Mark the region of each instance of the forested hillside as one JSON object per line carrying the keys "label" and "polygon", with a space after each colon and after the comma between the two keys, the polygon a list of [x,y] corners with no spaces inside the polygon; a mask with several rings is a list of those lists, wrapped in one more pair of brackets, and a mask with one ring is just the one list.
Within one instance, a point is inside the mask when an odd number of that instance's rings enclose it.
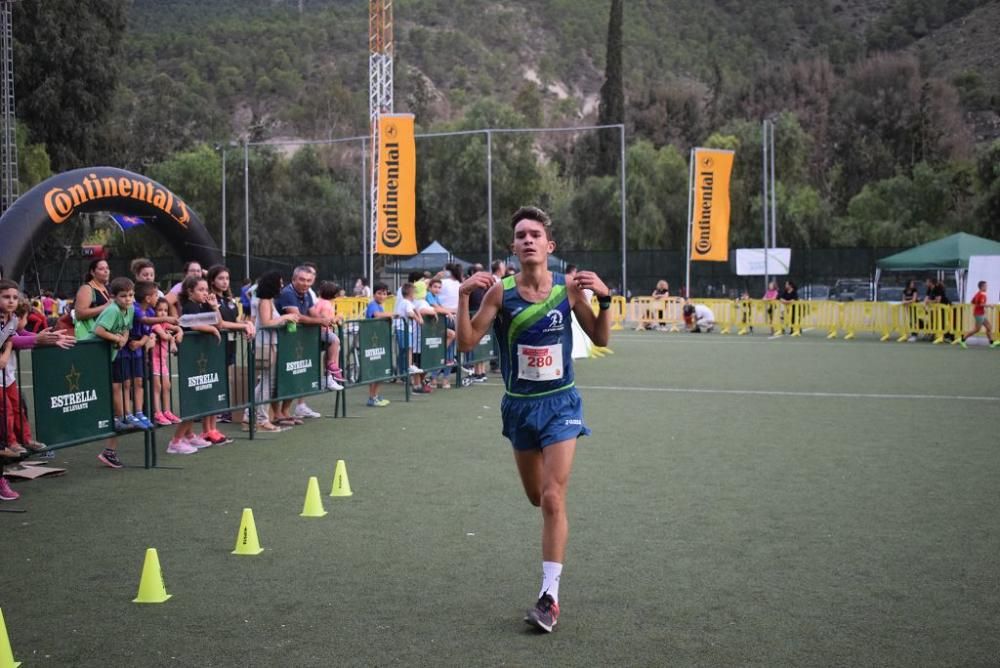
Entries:
{"label": "forested hillside", "polygon": [[[958,229],[1000,237],[1000,108],[1000,3],[983,0],[705,0],[625,1],[622,52],[628,175],[629,247],[674,249],[683,242],[688,150],[696,144],[737,149],[733,195],[734,243],[759,243],[760,120],[772,116],[777,124],[779,244],[797,247],[902,245]],[[19,115],[23,122],[27,180],[40,178],[46,154],[54,171],[102,161],[148,172],[185,194],[216,228],[221,154],[211,147],[244,140],[324,139],[365,134],[367,122],[367,3],[354,0],[102,0],[56,3],[25,0],[14,7]],[[606,60],[610,0],[484,1],[396,0],[396,110],[413,112],[422,130],[583,125],[597,121]],[[254,253],[293,253],[305,244],[322,253],[359,243],[360,156],[357,147],[253,150],[254,215],[270,223],[254,235]],[[501,213],[528,199],[547,205],[564,224],[563,247],[612,249],[619,245],[617,177],[596,170],[594,133],[502,137],[495,141],[494,208]],[[418,206],[421,241],[443,236],[459,248],[481,249],[485,216],[485,142],[478,138],[420,142]],[[242,187],[238,156],[229,150],[232,193]],[[55,33],[78,43],[54,48],[44,38]],[[242,216],[238,200],[231,208],[232,221]],[[66,131],[76,117],[79,131]]]}

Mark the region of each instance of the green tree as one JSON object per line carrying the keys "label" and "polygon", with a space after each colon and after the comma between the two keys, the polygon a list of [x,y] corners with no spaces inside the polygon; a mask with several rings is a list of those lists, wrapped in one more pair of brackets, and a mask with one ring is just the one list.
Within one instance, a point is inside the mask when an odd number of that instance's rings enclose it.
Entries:
{"label": "green tree", "polygon": [[54,170],[60,171],[106,161],[113,138],[124,129],[109,127],[111,101],[115,96],[122,41],[126,26],[127,0],[25,0],[14,4],[13,17],[15,87],[18,115],[26,124],[33,139],[45,145]]}
{"label": "green tree", "polygon": [[[600,93],[599,125],[608,125],[624,122],[625,112],[622,47],[623,0],[612,0],[608,25],[605,78]],[[612,175],[617,173],[620,167],[619,146],[610,132],[601,132],[599,138],[598,175]]]}

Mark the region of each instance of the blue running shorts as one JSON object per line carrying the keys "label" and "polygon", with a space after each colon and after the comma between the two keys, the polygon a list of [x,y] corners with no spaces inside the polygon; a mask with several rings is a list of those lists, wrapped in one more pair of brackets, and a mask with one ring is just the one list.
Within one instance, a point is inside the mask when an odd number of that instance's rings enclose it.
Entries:
{"label": "blue running shorts", "polygon": [[514,397],[507,395],[502,398],[501,407],[503,435],[509,439],[516,450],[541,449],[551,444],[591,434],[591,430],[583,422],[582,400],[575,388],[569,389],[540,397]]}

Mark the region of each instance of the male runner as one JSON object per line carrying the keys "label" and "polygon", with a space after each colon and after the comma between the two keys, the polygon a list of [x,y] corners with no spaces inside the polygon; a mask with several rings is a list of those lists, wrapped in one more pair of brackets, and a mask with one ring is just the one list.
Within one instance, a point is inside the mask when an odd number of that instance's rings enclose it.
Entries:
{"label": "male runner", "polygon": [[[610,292],[595,272],[579,271],[568,278],[547,270],[548,258],[555,248],[549,216],[536,207],[522,207],[512,216],[513,250],[520,262],[521,272],[500,280],[488,272],[478,272],[461,284],[457,320],[459,349],[470,352],[493,323],[506,391],[501,406],[503,433],[513,444],[516,465],[528,500],[542,511],[542,585],[536,605],[528,611],[524,621],[550,633],[559,619],[559,584],[568,532],[565,498],[578,436],[590,434],[583,421],[581,399],[573,384],[571,310],[588,336],[598,346],[607,346],[610,333]],[[475,318],[469,319],[469,295],[478,288],[488,288]],[[598,297],[600,309],[596,316],[583,292],[587,288]]]}

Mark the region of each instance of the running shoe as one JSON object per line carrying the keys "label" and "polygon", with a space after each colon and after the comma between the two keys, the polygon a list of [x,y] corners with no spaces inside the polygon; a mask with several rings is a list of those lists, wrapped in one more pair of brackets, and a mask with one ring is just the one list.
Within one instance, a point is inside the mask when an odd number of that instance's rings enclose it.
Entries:
{"label": "running shoe", "polygon": [[114,469],[121,469],[124,465],[118,457],[116,450],[108,448],[105,448],[97,457],[99,461],[100,461],[107,466]]}
{"label": "running shoe", "polygon": [[156,425],[163,426],[168,426],[174,423],[161,411],[154,413],[153,420]]}
{"label": "running shoe", "polygon": [[547,593],[540,597],[533,608],[528,610],[524,618],[525,622],[545,632],[551,632],[558,622],[559,612],[559,608],[558,603]]}
{"label": "running shoe", "polygon": [[961,348],[966,349],[967,349],[967,345],[964,339],[958,341],[958,344]]}
{"label": "running shoe", "polygon": [[119,417],[115,417],[113,423],[113,427],[115,431],[128,431],[134,428],[127,422],[127,418]]}
{"label": "running shoe", "polygon": [[214,444],[210,441],[202,438],[193,433],[185,440],[188,444],[198,449],[201,449],[209,447]]}
{"label": "running shoe", "polygon": [[344,387],[335,377],[332,372],[328,372],[326,378],[326,385],[329,390],[340,391],[344,389]]}
{"label": "running shoe", "polygon": [[[144,422],[137,417],[136,415],[132,414],[126,414],[123,421],[128,427],[126,428],[143,430],[147,429]],[[151,424],[149,428],[153,427]]]}
{"label": "running shoe", "polygon": [[488,378],[486,374],[474,374],[472,377],[472,381],[475,383],[483,383],[487,382]]}
{"label": "running shoe", "polygon": [[408,368],[408,373],[412,375],[420,374],[424,372],[421,368],[411,363]]}
{"label": "running shoe", "polygon": [[183,439],[178,439],[176,438],[171,440],[166,449],[167,454],[192,454],[198,452],[198,448],[189,444]]}
{"label": "running shoe", "polygon": [[304,403],[301,403],[296,406],[294,413],[295,416],[301,418],[322,418],[321,414],[313,410]]}
{"label": "running shoe", "polygon": [[168,410],[163,411],[163,415],[174,424],[180,424],[183,420]]}
{"label": "running shoe", "polygon": [[134,418],[142,424],[141,428],[148,430],[153,428],[153,423],[142,413],[144,412],[139,411],[134,414]]}
{"label": "running shoe", "polygon": [[335,379],[339,382],[343,383],[345,379],[344,375],[343,370],[338,367],[329,369]]}
{"label": "running shoe", "polygon": [[218,423],[228,424],[232,423],[232,412],[226,412],[221,414],[218,418]]}
{"label": "running shoe", "polygon": [[12,501],[17,500],[20,496],[19,492],[14,491],[5,477],[0,476],[0,500],[7,501]]}
{"label": "running shoe", "polygon": [[995,340],[990,346],[992,348],[996,348],[1000,347],[1000,339]]}
{"label": "running shoe", "polygon": [[367,402],[367,407],[384,407],[389,405],[389,401],[378,396],[376,397],[370,397]]}

